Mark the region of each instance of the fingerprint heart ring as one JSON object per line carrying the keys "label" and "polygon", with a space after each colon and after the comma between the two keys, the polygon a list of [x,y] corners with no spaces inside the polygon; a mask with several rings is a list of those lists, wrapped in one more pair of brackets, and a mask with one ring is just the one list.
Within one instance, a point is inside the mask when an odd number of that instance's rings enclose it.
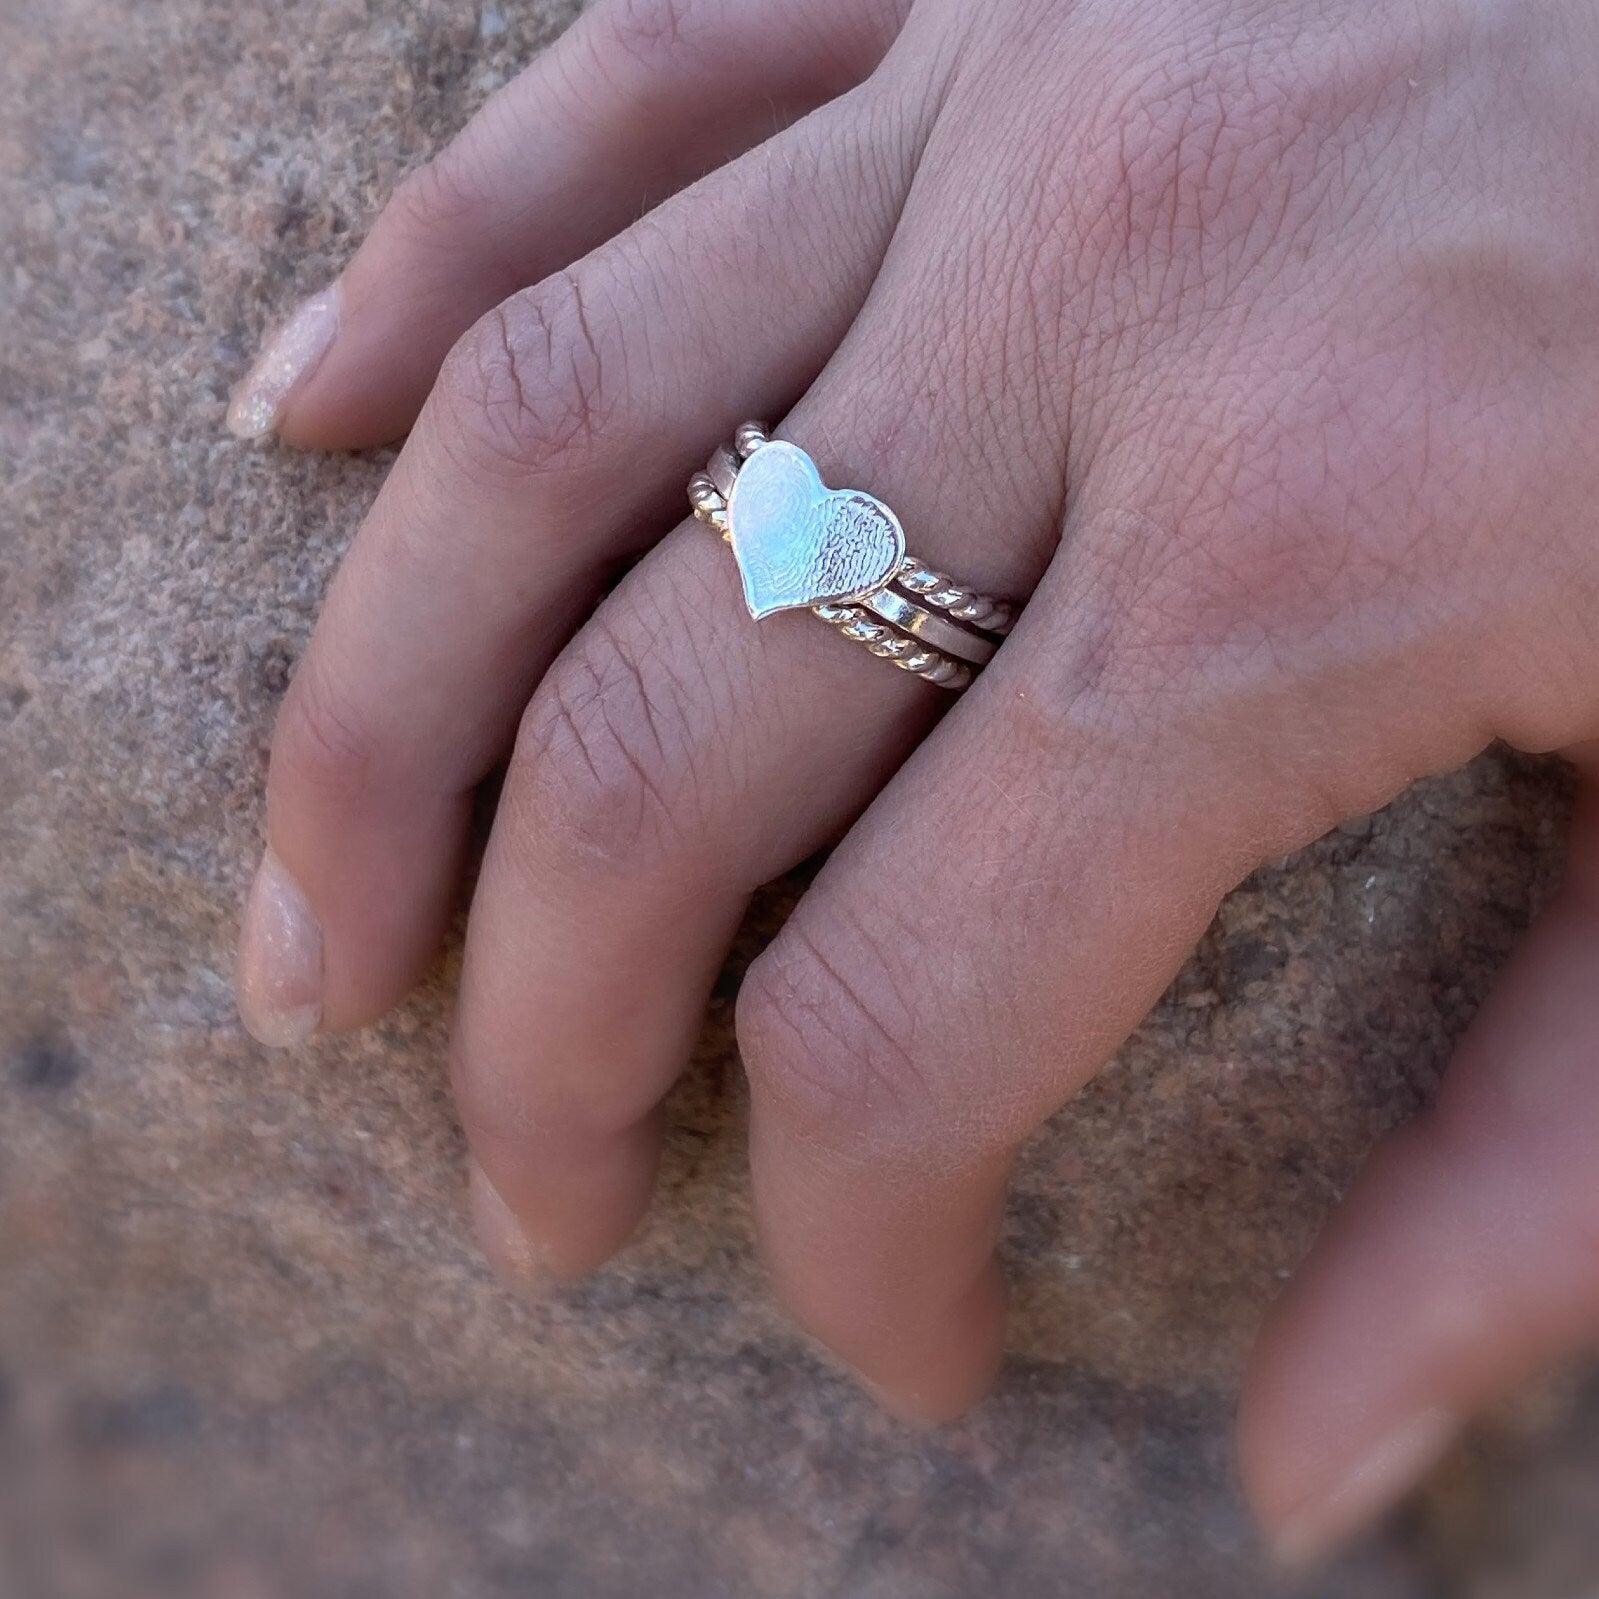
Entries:
{"label": "fingerprint heart ring", "polygon": [[993,656],[1014,622],[1013,608],[1005,602],[971,591],[907,553],[904,533],[894,512],[871,495],[855,490],[829,490],[808,453],[793,444],[771,440],[764,426],[750,421],[737,430],[733,444],[719,448],[705,470],[693,476],[687,492],[695,514],[730,542],[739,568],[747,607],[756,621],[785,610],[805,609],[877,656],[942,688],[961,691]]}

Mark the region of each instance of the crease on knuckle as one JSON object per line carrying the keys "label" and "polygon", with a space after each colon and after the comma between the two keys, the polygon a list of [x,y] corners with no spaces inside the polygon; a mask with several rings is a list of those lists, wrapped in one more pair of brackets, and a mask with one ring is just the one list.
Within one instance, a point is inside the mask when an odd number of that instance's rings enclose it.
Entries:
{"label": "crease on knuckle", "polygon": [[1191,635],[1190,615],[1170,607],[1187,604],[1187,596],[1173,593],[1176,572],[1183,564],[1176,532],[1165,522],[1128,508],[1104,510],[1073,532],[1072,591],[1061,597],[1063,634],[1070,646],[1055,656],[1049,691],[1020,698],[1015,712],[1023,722],[1038,722],[1044,748],[1074,747],[1091,730],[1110,738],[1191,690],[1205,653]]}
{"label": "crease on knuckle", "polygon": [[382,226],[405,244],[442,252],[457,253],[462,232],[479,233],[486,212],[496,203],[494,193],[477,176],[471,156],[465,131],[452,144],[399,179],[380,218]]}
{"label": "crease on knuckle", "polygon": [[553,847],[567,867],[613,875],[629,875],[657,864],[679,846],[685,831],[684,816],[697,813],[691,727],[671,677],[643,665],[649,642],[637,643],[622,629],[595,618],[584,635],[557,664],[533,698],[523,722],[513,763],[518,779],[507,787],[508,801],[517,809],[510,832],[546,858]]}
{"label": "crease on knuckle", "polygon": [[489,311],[451,353],[441,374],[439,388],[447,412],[439,435],[446,449],[461,452],[457,464],[474,478],[485,474],[526,486],[529,481],[570,473],[592,456],[627,374],[609,372],[611,362],[590,318],[590,287],[570,268]]}
{"label": "crease on knuckle", "polygon": [[543,1126],[534,1101],[535,1084],[517,1062],[515,1069],[491,1055],[483,1056],[463,1042],[458,1032],[451,1042],[448,1063],[448,1076],[455,1115],[470,1146],[493,1146],[528,1141]]}
{"label": "crease on knuckle", "polygon": [[911,1034],[912,1010],[891,972],[866,935],[824,943],[796,918],[749,970],[737,1004],[737,1029],[743,1060],[755,1091],[774,1100],[784,1117],[806,1135],[828,1146],[867,1146],[880,1151],[892,1146],[920,1146],[931,1122],[936,1098],[928,1071],[904,1042]]}
{"label": "crease on knuckle", "polygon": [[1214,234],[1221,221],[1254,219],[1247,174],[1269,149],[1280,155],[1292,138],[1280,92],[1264,83],[1230,82],[1212,65],[1167,59],[1153,63],[1115,114],[1114,139],[1107,134],[1102,178],[1107,218],[1116,217],[1128,246],[1182,245],[1184,224],[1198,223]]}
{"label": "crease on knuckle", "polygon": [[452,1047],[449,1073],[456,1114],[469,1144],[497,1147],[514,1146],[570,1147],[575,1142],[603,1143],[626,1133],[651,1113],[659,1098],[656,1086],[589,1070],[527,1073],[525,1057],[483,1057],[457,1041]]}
{"label": "crease on knuckle", "polygon": [[[1153,423],[1166,463],[1158,492],[1144,496],[1151,512],[1108,503],[1073,528],[1074,592],[1065,602],[1078,612],[1088,680],[1130,691],[1167,695],[1222,677],[1239,689],[1293,688],[1319,650],[1339,661],[1348,653],[1344,641],[1373,597],[1412,587],[1412,574],[1426,567],[1415,546],[1431,524],[1419,497],[1409,492],[1427,448],[1407,422],[1351,416],[1338,391],[1342,382],[1318,372],[1251,388],[1246,377],[1226,371],[1212,377],[1218,404]],[[1365,476],[1343,463],[1363,464]]]}
{"label": "crease on knuckle", "polygon": [[1350,30],[1342,48],[1330,51],[1322,24],[1280,21],[1262,29],[1257,20],[1203,5],[1179,24],[1163,21],[1104,41],[1106,92],[1089,101],[1076,135],[1083,157],[1073,170],[1067,202],[1097,277],[1116,285],[1115,343],[1123,343],[1129,326],[1166,325],[1194,301],[1217,306],[1260,273],[1273,273],[1303,249],[1311,232],[1327,225],[1327,196],[1347,191],[1350,167],[1390,134],[1411,95],[1419,45],[1406,26],[1382,19]]}
{"label": "crease on knuckle", "polygon": [[378,730],[368,725],[338,681],[312,653],[294,676],[272,744],[272,771],[275,780],[311,790],[320,797],[338,803],[353,803],[371,792],[380,777],[382,750]]}
{"label": "crease on knuckle", "polygon": [[709,0],[610,0],[603,14],[603,28],[596,37],[595,57],[601,64],[621,58],[651,70],[682,70],[690,57],[712,53],[719,45],[726,28],[725,8]]}

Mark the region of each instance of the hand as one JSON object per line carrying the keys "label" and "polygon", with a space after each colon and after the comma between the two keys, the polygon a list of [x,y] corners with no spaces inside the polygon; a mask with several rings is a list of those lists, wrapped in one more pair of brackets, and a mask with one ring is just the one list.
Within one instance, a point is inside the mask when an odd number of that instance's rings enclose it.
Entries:
{"label": "hand", "polygon": [[[991,1255],[1015,1150],[1107,1060],[1171,980],[1225,893],[1251,870],[1498,740],[1599,765],[1599,457],[1599,12],[1588,2],[1384,4],[1374,0],[920,0],[903,8],[845,0],[604,0],[399,192],[339,284],[300,312],[240,394],[234,426],[324,448],[411,437],[333,586],[275,734],[266,855],[242,943],[241,1002],[255,1032],[274,1043],[366,1023],[400,1000],[435,955],[456,894],[474,787],[510,758],[471,920],[452,1064],[482,1235],[504,1269],[565,1278],[595,1268],[626,1240],[647,1204],[667,1092],[751,890],[842,838],[786,929],[748,972],[737,1020],[752,1093],[751,1164],[764,1248],[793,1313],[900,1411],[945,1417],[979,1395],[1000,1358],[1003,1293]],[[1579,814],[1570,881],[1470,1034],[1438,1105],[1379,1154],[1265,1333],[1243,1401],[1243,1472],[1266,1528],[1301,1554],[1346,1534],[1426,1467],[1463,1416],[1599,1328],[1599,784]],[[661,539],[688,473],[743,416],[781,414],[833,483],[864,487],[896,507],[918,552],[985,589],[1033,598],[999,658],[935,730],[945,699],[798,615],[751,624],[725,547],[692,523]]]}

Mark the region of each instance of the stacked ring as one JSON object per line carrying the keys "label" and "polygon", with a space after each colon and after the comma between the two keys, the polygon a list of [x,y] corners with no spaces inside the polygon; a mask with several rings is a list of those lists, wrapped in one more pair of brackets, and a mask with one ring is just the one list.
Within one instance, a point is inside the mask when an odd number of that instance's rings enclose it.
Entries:
{"label": "stacked ring", "polygon": [[750,614],[758,620],[782,610],[805,609],[875,655],[942,688],[962,691],[991,658],[1014,622],[1013,608],[1006,602],[972,591],[907,553],[900,522],[884,504],[861,491],[828,491],[810,456],[792,444],[771,440],[766,427],[750,421],[689,481],[688,496],[696,516],[721,534],[734,549]]}

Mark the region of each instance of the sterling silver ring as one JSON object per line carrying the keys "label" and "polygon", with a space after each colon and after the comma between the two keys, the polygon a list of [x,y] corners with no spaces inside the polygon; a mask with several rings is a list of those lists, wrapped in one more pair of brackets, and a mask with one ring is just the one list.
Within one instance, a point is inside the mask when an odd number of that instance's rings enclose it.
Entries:
{"label": "sterling silver ring", "polygon": [[772,441],[764,425],[748,421],[689,482],[688,495],[696,516],[720,533],[733,549],[750,615],[757,621],[782,611],[805,609],[878,657],[951,692],[965,689],[993,656],[1015,620],[1012,605],[966,588],[907,553],[903,529],[891,509],[862,490],[829,490],[809,454],[791,443]]}

